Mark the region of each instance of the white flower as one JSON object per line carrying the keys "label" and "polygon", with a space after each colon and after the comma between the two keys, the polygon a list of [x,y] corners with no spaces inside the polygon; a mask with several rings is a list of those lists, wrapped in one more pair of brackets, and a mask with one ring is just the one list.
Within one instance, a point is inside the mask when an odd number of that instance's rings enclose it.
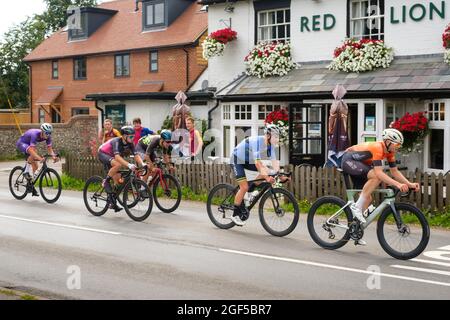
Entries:
{"label": "white flower", "polygon": [[203,49],[203,58],[207,60],[215,56],[223,55],[224,50],[225,48],[225,44],[221,43],[216,40],[209,37],[208,37],[203,41],[202,45]]}
{"label": "white flower", "polygon": [[450,49],[446,49],[444,55],[444,61],[448,64],[450,65]]}

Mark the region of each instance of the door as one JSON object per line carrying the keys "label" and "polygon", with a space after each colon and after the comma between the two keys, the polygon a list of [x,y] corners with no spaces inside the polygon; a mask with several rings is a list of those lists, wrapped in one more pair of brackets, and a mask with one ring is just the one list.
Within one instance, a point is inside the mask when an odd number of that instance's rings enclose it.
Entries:
{"label": "door", "polygon": [[290,114],[289,146],[290,162],[292,164],[297,165],[305,163],[317,166],[323,166],[325,159],[325,104],[292,104],[289,106]]}

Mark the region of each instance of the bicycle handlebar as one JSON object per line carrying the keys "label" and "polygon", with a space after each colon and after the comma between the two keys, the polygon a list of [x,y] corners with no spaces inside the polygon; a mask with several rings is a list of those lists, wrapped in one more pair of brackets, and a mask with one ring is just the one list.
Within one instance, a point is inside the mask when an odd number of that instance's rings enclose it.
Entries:
{"label": "bicycle handlebar", "polygon": [[400,189],[394,186],[389,186],[386,188],[391,189],[394,191],[394,197],[396,197],[400,192],[400,197],[409,197],[413,190],[414,191],[416,190],[413,188],[409,188],[409,191],[405,193],[402,193]]}

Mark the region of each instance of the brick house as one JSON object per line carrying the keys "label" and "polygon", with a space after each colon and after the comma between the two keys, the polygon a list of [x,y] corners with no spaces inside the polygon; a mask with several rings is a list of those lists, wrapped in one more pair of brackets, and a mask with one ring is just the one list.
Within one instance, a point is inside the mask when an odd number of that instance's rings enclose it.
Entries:
{"label": "brick house", "polygon": [[[67,122],[73,115],[84,114],[97,115],[100,110],[99,123],[105,117],[113,117],[117,125],[131,122],[133,117],[141,116],[144,125],[158,130],[175,103],[174,97],[179,90],[186,91],[199,78],[206,68],[207,62],[202,58],[200,39],[207,34],[207,14],[195,0],[144,0],[137,4],[135,0],[119,0],[103,3],[95,8],[83,8],[69,16],[81,27],[77,29],[67,27],[56,32],[42,43],[24,59],[30,69],[30,93],[32,108],[32,122]],[[190,97],[202,97],[202,94],[192,93]]]}

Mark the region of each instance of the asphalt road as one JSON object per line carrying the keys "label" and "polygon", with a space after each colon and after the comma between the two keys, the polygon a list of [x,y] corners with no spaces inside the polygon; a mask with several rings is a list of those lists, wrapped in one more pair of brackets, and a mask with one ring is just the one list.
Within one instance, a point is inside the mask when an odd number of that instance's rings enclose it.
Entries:
{"label": "asphalt road", "polygon": [[42,199],[28,197],[22,201],[16,201],[8,191],[8,172],[16,163],[0,163],[0,287],[10,287],[49,298],[86,299],[450,299],[450,232],[433,229],[427,251],[414,261],[399,261],[388,256],[379,245],[373,227],[366,231],[365,239],[369,245],[365,247],[356,247],[351,243],[337,251],[327,251],[320,248],[309,238],[303,213],[296,231],[284,238],[276,238],[266,233],[260,224],[255,211],[245,227],[228,230],[219,230],[208,220],[204,203],[183,202],[176,214],[163,214],[155,207],[149,219],[143,223],[133,222],[123,213],[108,212],[105,216],[98,218],[90,215],[84,207],[81,192],[64,192],[59,201],[53,205],[46,204]]}

